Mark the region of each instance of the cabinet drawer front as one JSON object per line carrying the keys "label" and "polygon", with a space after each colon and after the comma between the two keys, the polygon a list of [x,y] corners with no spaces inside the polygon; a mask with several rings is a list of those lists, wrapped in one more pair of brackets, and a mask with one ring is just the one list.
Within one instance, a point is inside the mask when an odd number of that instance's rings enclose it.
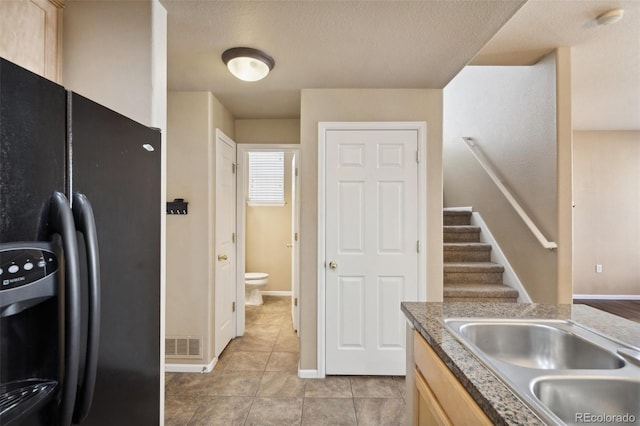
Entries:
{"label": "cabinet drawer front", "polygon": [[414,359],[417,367],[451,422],[456,425],[485,425],[489,426],[493,424],[477,404],[420,334],[416,331],[414,335]]}

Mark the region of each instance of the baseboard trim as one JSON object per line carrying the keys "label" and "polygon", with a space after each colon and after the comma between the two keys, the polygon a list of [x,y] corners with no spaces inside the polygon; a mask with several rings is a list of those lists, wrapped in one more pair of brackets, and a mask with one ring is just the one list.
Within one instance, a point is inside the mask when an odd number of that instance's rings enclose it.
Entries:
{"label": "baseboard trim", "polygon": [[455,212],[456,211],[473,212],[473,207],[471,206],[465,206],[461,207],[445,207],[444,206],[443,211],[451,211]]}
{"label": "baseboard trim", "polygon": [[193,364],[165,363],[165,372],[193,373],[208,373],[212,371],[218,361],[217,356],[208,364]]}
{"label": "baseboard trim", "polygon": [[262,296],[263,295],[270,296],[278,296],[283,297],[288,296],[290,297],[292,292],[290,291],[271,291],[267,290],[265,291],[261,291]]}
{"label": "baseboard trim", "polygon": [[320,376],[317,369],[300,369],[299,367],[298,372],[298,377],[304,379],[308,379],[325,378]]}
{"label": "baseboard trim", "polygon": [[573,299],[595,300],[599,299],[604,300],[640,300],[640,295],[622,295],[600,294],[574,294]]}

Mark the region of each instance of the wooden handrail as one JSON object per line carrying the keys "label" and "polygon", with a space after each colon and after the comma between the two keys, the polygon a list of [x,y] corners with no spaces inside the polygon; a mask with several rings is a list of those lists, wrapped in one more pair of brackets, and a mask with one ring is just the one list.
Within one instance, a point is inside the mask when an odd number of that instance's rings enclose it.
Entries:
{"label": "wooden handrail", "polygon": [[545,249],[555,249],[558,247],[557,243],[548,241],[539,229],[512,195],[493,170],[481,157],[474,149],[475,144],[472,138],[468,137],[462,137],[463,140],[471,152],[498,188],[502,193],[530,230]]}

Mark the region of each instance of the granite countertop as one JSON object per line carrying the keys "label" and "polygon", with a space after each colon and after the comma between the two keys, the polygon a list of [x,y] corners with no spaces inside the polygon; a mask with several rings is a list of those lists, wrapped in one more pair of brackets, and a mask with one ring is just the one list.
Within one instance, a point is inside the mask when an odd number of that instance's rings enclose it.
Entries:
{"label": "granite countertop", "polygon": [[549,319],[570,320],[633,346],[640,347],[640,324],[584,305],[561,305],[506,303],[448,303],[426,302],[402,302],[401,309],[415,328],[425,339],[492,421],[497,425],[541,425],[545,424],[533,411],[511,392],[508,387],[463,346],[444,326],[442,320],[449,318],[497,318],[520,319]]}

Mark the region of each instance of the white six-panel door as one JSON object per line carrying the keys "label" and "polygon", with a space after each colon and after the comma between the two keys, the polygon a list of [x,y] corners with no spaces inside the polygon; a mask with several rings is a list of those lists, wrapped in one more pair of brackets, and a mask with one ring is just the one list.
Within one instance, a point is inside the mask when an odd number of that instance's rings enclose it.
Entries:
{"label": "white six-panel door", "polygon": [[418,131],[414,129],[398,130],[334,130],[328,129],[325,138],[325,296],[326,374],[403,375],[405,371],[405,319],[400,310],[400,302],[406,300],[418,300],[418,162]]}
{"label": "white six-panel door", "polygon": [[236,176],[235,172],[236,144],[217,128],[216,147],[216,191],[215,200],[216,204],[215,215],[215,258],[211,260],[215,265],[215,356],[219,356],[231,339],[236,336],[236,319],[235,312],[236,290],[236,249],[235,244],[236,222]]}
{"label": "white six-panel door", "polygon": [[299,324],[300,312],[299,305],[300,283],[299,265],[300,261],[299,227],[300,217],[299,219],[300,186],[298,183],[298,162],[297,153],[294,153],[292,158],[291,169],[291,236],[292,253],[291,262],[292,292],[291,300],[292,310],[292,321],[294,330],[299,334]]}

